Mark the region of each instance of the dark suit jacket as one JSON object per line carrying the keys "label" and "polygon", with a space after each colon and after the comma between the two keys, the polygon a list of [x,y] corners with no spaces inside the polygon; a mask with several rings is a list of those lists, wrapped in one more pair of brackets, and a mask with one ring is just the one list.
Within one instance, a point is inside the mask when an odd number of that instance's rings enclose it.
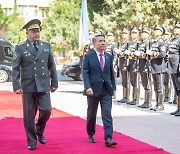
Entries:
{"label": "dark suit jacket", "polygon": [[[93,52],[89,52],[84,56],[83,63],[83,79],[85,91],[89,88],[92,88],[93,92],[93,96],[99,96],[101,92],[102,88],[103,82],[105,83],[110,94],[112,96],[116,87],[115,85],[115,81],[113,67],[113,59],[112,55],[111,55],[106,52],[105,53],[105,63],[103,71],[101,70],[99,61],[97,55],[95,51],[91,51]],[[83,93],[86,95],[87,95],[85,92]]]}
{"label": "dark suit jacket", "polygon": [[50,44],[46,42],[42,41],[39,40],[38,51],[35,50],[31,42],[27,39],[26,41],[16,46],[15,50],[15,54],[16,54],[14,57],[12,66],[13,66],[12,80],[13,82],[13,90],[15,91],[19,89],[21,89],[25,92],[47,92],[49,91],[51,87],[58,87],[58,83],[56,69],[50,46]]}

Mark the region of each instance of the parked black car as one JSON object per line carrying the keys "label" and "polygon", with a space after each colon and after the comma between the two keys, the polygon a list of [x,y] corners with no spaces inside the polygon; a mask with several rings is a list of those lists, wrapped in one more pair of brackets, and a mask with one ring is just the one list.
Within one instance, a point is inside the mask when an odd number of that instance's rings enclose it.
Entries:
{"label": "parked black car", "polygon": [[79,66],[80,61],[79,60],[72,63],[63,65],[63,67],[61,73],[62,76],[67,76],[72,78],[77,81],[81,81],[82,79],[82,75],[80,65]]}
{"label": "parked black car", "polygon": [[9,41],[8,41],[0,38],[0,82],[4,82],[9,81],[11,80],[11,76],[12,68],[11,66],[13,57],[14,49],[13,43],[12,45]]}
{"label": "parked black car", "polygon": [[11,65],[13,57],[14,48],[13,44],[12,44],[8,41],[4,39],[1,39],[0,37],[0,64]]}

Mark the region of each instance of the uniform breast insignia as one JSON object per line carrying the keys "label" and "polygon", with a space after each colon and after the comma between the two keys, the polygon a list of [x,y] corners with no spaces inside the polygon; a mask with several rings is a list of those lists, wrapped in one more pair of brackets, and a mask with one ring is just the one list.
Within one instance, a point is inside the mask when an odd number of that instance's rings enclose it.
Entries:
{"label": "uniform breast insignia", "polygon": [[46,52],[49,52],[49,49],[45,49],[42,51]]}
{"label": "uniform breast insignia", "polygon": [[32,55],[28,52],[26,51],[22,53],[26,55],[24,56],[28,56]]}

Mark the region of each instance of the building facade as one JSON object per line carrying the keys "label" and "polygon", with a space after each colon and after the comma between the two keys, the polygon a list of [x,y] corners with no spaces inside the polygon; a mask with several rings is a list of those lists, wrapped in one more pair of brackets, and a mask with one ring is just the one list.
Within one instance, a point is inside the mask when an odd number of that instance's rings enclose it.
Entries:
{"label": "building facade", "polygon": [[19,13],[19,16],[24,18],[25,22],[26,22],[34,18],[40,19],[40,20],[47,17],[49,8],[51,4],[52,2],[53,4],[53,0],[0,0],[0,6],[3,10],[5,14],[9,15],[16,11]]}

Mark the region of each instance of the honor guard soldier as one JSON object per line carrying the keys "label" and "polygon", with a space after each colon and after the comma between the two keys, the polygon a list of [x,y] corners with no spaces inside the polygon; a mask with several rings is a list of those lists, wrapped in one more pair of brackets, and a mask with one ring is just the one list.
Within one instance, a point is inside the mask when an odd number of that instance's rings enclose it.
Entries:
{"label": "honor guard soldier", "polygon": [[174,38],[170,40],[168,51],[169,49],[169,53],[168,55],[169,59],[168,68],[170,74],[173,82],[174,88],[178,97],[177,102],[177,109],[176,111],[171,113],[171,115],[180,116],[180,21],[176,21],[173,32],[174,34]]}
{"label": "honor guard soldier", "polygon": [[154,29],[154,36],[155,40],[152,43],[151,50],[150,50],[146,53],[151,56],[151,71],[154,84],[154,89],[156,97],[156,103],[155,107],[149,109],[152,110],[156,111],[160,111],[164,110],[163,100],[162,85],[161,76],[165,66],[164,61],[164,59],[166,52],[164,44],[164,41],[162,39],[162,35],[163,35],[165,31],[163,26],[161,25],[156,25]]}
{"label": "honor guard soldier", "polygon": [[99,29],[95,29],[94,32],[94,37],[96,35],[103,34],[101,30]]}
{"label": "honor guard soldier", "polygon": [[135,53],[138,49],[140,43],[139,38],[139,32],[140,32],[139,28],[135,27],[131,30],[131,41],[128,49],[130,53],[129,58],[129,70],[130,78],[130,82],[133,88],[132,101],[128,102],[128,104],[133,105],[135,105],[139,103],[139,96],[140,90],[138,82],[139,82],[138,79],[138,64],[139,66],[138,62],[138,58],[135,54]]}
{"label": "honor guard soldier", "polygon": [[89,50],[92,50],[94,47],[92,40],[92,38],[93,38],[95,33],[94,32],[93,30],[89,30],[89,38],[90,42],[89,46]]}
{"label": "honor guard soldier", "polygon": [[[117,49],[117,45],[114,41],[115,37],[115,34],[111,31],[107,31],[106,34],[106,40],[107,44],[106,49],[107,53],[111,54],[113,57],[113,64],[115,79],[117,78],[118,68],[118,56]],[[114,100],[116,97],[116,91],[113,97]]]}
{"label": "honor guard soldier", "polygon": [[[28,22],[22,29],[26,29],[27,39],[26,41],[16,46],[15,53],[13,57],[12,70],[12,77],[13,89],[16,94],[22,94],[24,126],[26,133],[28,145],[28,150],[35,150],[37,142],[37,136],[40,144],[45,144],[46,142],[45,138],[43,134],[45,129],[46,124],[51,114],[51,110],[50,91],[53,92],[57,89],[58,85],[57,75],[54,60],[51,49],[49,43],[39,40],[40,36],[41,27],[41,23],[37,18]],[[37,122],[35,125],[34,118],[35,118],[36,106],[38,106],[39,112],[39,117]]]}
{"label": "honor guard soldier", "polygon": [[124,28],[122,31],[122,43],[119,49],[119,71],[121,72],[122,80],[123,94],[123,98],[117,102],[124,103],[128,103],[129,101],[129,91],[130,91],[128,83],[129,70],[128,57],[129,53],[128,51],[127,53],[130,42],[129,39],[130,32],[128,28]]}
{"label": "honor guard soldier", "polygon": [[172,35],[172,33],[170,29],[166,29],[164,34],[163,37],[162,37],[165,43],[166,53],[166,55],[164,59],[165,59],[165,68],[163,72],[163,77],[162,75],[163,79],[163,88],[164,98],[164,102],[169,102],[170,98],[171,91],[170,86],[170,76],[168,72],[168,49],[169,43],[171,39]]}
{"label": "honor guard soldier", "polygon": [[151,43],[149,39],[150,39],[151,33],[151,29],[148,27],[144,27],[142,30],[141,35],[142,41],[139,46],[139,48],[137,54],[139,58],[139,72],[141,76],[141,81],[145,92],[144,95],[144,102],[143,104],[138,106],[138,107],[145,108],[150,108],[152,106],[151,103],[151,99],[152,95],[150,81],[150,69],[149,71],[150,63],[150,59],[149,55],[147,55],[146,51],[150,50]]}

